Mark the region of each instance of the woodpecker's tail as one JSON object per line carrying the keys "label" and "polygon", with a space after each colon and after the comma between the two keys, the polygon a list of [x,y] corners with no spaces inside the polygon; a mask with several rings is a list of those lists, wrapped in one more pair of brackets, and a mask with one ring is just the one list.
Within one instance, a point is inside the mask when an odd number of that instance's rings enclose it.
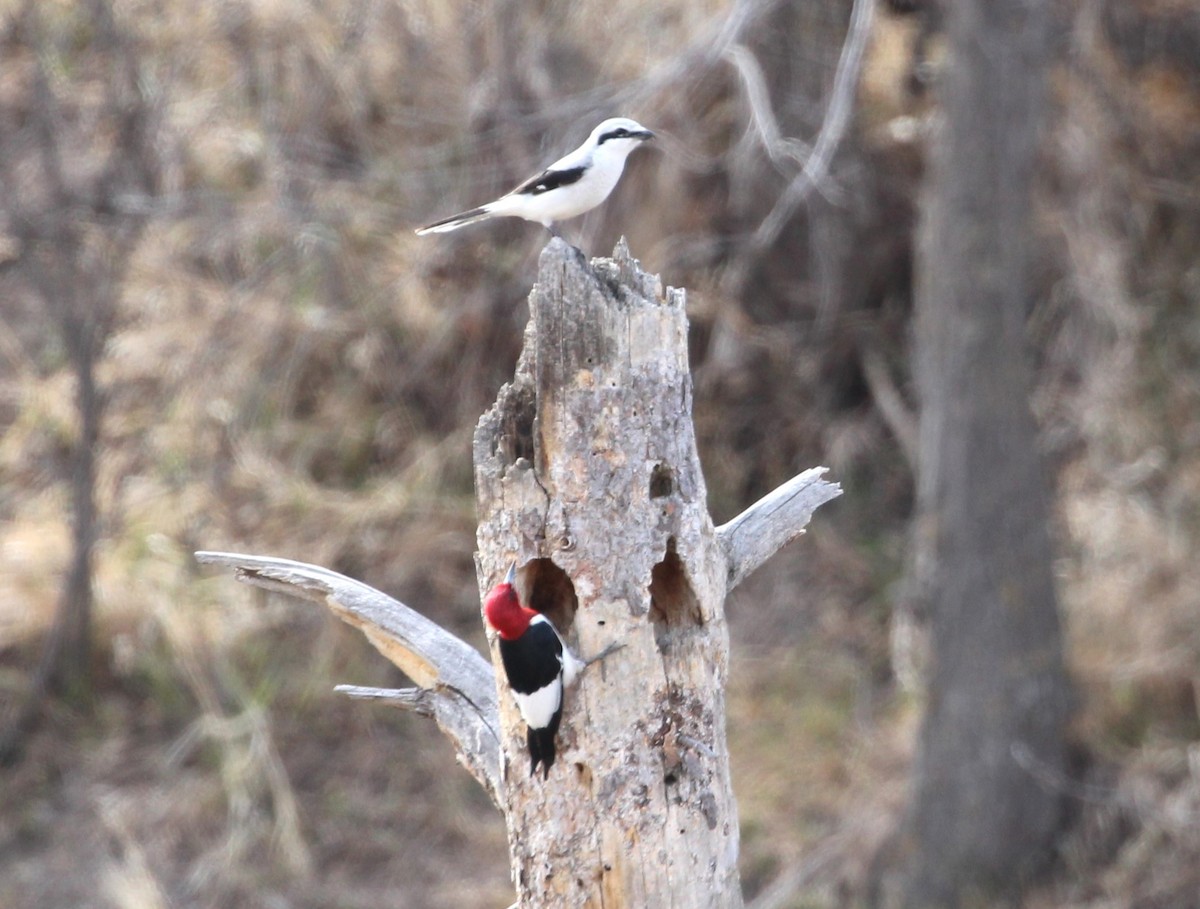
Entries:
{"label": "woodpecker's tail", "polygon": [[555,740],[556,728],[549,727],[540,729],[529,727],[527,731],[527,741],[531,757],[531,776],[536,774],[539,762],[542,766],[544,779],[548,777],[549,770],[556,758]]}
{"label": "woodpecker's tail", "polygon": [[435,222],[420,228],[415,231],[417,235],[425,235],[431,233],[441,233],[455,230],[464,226],[485,220],[491,216],[491,209],[487,205],[463,212]]}

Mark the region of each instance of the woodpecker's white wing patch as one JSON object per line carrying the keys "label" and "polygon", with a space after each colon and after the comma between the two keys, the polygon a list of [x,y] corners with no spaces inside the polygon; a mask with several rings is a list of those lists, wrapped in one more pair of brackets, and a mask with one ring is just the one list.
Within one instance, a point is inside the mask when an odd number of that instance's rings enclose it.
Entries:
{"label": "woodpecker's white wing patch", "polygon": [[536,729],[543,729],[550,725],[555,714],[559,711],[562,701],[562,682],[556,678],[552,683],[528,695],[514,693],[518,707],[527,725]]}

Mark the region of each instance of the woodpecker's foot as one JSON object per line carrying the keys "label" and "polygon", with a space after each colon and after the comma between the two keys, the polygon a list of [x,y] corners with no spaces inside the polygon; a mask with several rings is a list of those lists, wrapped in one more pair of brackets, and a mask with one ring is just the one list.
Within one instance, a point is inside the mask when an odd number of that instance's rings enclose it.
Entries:
{"label": "woodpecker's foot", "polygon": [[625,647],[625,643],[616,642],[611,644],[598,654],[585,660],[583,664],[584,668],[588,667],[594,663],[601,661],[613,653]]}

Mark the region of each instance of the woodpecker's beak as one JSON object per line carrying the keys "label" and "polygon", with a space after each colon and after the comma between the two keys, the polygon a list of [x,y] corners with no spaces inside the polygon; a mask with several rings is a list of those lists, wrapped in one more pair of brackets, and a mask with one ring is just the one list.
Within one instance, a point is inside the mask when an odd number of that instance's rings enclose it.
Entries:
{"label": "woodpecker's beak", "polygon": [[503,582],[512,586],[515,582],[515,575],[517,567],[517,563],[514,561],[510,566]]}

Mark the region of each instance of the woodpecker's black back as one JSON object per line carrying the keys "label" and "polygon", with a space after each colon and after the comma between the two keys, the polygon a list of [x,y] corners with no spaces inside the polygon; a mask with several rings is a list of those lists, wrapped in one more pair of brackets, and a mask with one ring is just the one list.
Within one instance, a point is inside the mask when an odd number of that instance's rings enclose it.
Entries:
{"label": "woodpecker's black back", "polygon": [[544,723],[534,725],[526,713],[527,741],[531,757],[531,775],[542,765],[546,777],[556,757],[555,738],[561,721],[562,709],[561,679],[563,644],[550,622],[539,615],[521,636],[513,640],[499,639],[499,650],[509,685],[519,700],[530,697],[552,686],[559,688],[557,707],[544,717]]}

